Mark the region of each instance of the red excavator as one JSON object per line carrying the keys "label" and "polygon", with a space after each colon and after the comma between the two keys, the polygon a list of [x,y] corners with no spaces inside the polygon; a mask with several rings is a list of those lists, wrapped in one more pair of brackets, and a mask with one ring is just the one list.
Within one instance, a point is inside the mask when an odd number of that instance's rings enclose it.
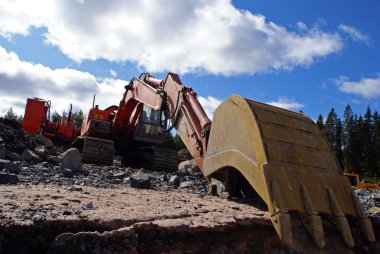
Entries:
{"label": "red excavator", "polygon": [[351,231],[348,218],[354,218],[356,224],[370,242],[375,242],[375,237],[371,222],[363,211],[347,179],[343,174],[338,162],[326,140],[312,120],[303,114],[279,108],[234,95],[222,103],[215,111],[212,125],[197,99],[196,94],[192,89],[183,85],[178,75],[170,72],[163,81],[144,73],[138,78],[133,78],[127,86],[123,97],[118,106],[112,106],[102,111],[97,107],[92,108],[84,120],[81,130],[81,134],[73,144],[82,147],[83,160],[89,162],[112,163],[113,152],[123,156],[125,162],[133,162],[136,157],[143,158],[151,164],[158,153],[152,144],[162,143],[165,132],[175,129],[207,179],[218,181],[221,185],[222,192],[226,192],[233,196],[239,195],[257,197],[266,203],[273,225],[281,239],[287,244],[292,245],[292,220],[300,219],[316,245],[320,248],[325,247],[325,234],[323,228],[325,217],[336,228],[349,248],[354,247],[355,243]]}
{"label": "red excavator", "polygon": [[25,112],[22,124],[23,129],[28,133],[33,135],[39,133],[54,140],[54,141],[59,142],[71,143],[79,133],[74,123],[74,116],[72,113],[72,105],[70,105],[70,109],[69,113],[67,117],[58,115],[55,121],[50,121],[50,112],[51,102],[38,98],[28,98],[25,110]]}

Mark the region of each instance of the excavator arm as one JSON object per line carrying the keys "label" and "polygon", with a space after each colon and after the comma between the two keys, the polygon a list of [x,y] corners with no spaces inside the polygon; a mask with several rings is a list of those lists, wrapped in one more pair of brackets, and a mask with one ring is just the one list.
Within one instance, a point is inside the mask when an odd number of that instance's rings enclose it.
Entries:
{"label": "excavator arm", "polygon": [[122,100],[120,101],[119,108],[113,120],[112,129],[113,134],[124,133],[127,137],[131,137],[137,120],[143,104],[160,111],[161,122],[166,120],[170,120],[173,126],[185,144],[187,148],[201,169],[203,169],[203,161],[206,150],[207,141],[211,125],[211,121],[207,116],[196,97],[196,93],[190,88],[183,85],[177,74],[169,73],[165,79],[161,81],[148,74],[141,75],[140,78],[133,78],[127,86]]}

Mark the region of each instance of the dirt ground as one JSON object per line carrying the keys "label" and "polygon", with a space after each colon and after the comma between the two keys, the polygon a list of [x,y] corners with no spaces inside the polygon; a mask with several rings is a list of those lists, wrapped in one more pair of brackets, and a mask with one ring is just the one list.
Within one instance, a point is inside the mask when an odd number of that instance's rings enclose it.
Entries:
{"label": "dirt ground", "polygon": [[229,200],[202,194],[194,194],[187,190],[170,190],[164,191],[149,189],[134,189],[127,186],[121,186],[117,188],[101,188],[81,186],[62,187],[43,184],[35,185],[22,183],[12,186],[0,186],[0,253],[379,253],[379,243],[368,245],[359,236],[359,246],[351,250],[347,249],[337,232],[325,225],[327,247],[321,250],[316,249],[300,222],[294,222],[293,229],[295,243],[293,247],[287,247],[282,244],[271,224],[268,213],[238,200]]}

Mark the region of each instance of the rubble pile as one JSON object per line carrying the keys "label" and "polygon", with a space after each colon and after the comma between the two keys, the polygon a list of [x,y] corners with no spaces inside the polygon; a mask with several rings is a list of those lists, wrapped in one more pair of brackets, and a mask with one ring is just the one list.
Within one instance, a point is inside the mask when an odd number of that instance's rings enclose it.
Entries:
{"label": "rubble pile", "polygon": [[359,189],[355,189],[354,192],[358,198],[362,206],[366,213],[372,216],[377,218],[377,220],[380,220],[380,191],[378,190]]}
{"label": "rubble pile", "polygon": [[21,125],[18,122],[6,119],[0,117],[0,136],[3,140],[4,141],[7,152],[18,153],[16,154],[21,154],[25,149],[30,147],[30,136],[23,132]]}

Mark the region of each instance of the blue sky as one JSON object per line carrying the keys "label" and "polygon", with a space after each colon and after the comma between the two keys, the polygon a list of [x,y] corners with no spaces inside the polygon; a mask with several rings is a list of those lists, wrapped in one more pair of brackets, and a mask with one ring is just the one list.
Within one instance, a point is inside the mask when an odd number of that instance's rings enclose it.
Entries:
{"label": "blue sky", "polygon": [[123,88],[130,78],[137,76],[142,72],[150,72],[162,79],[168,71],[179,73],[183,82],[196,91],[202,104],[210,115],[218,104],[232,94],[295,110],[301,110],[315,120],[320,112],[324,117],[333,106],[340,115],[347,104],[351,105],[355,113],[362,114],[368,104],[374,110],[380,110],[380,30],[376,27],[380,20],[380,2],[375,0],[353,1],[322,0],[318,1],[300,0],[278,1],[273,0],[259,1],[197,0],[176,1],[172,0],[141,0],[111,1],[106,5],[104,1],[69,0],[55,1],[13,1],[1,0],[0,6],[0,115],[12,106],[18,114],[23,114],[26,97],[38,97],[52,100],[53,110],[63,111],[72,103],[76,109],[89,110],[94,92],[101,107],[117,104],[122,96]]}

